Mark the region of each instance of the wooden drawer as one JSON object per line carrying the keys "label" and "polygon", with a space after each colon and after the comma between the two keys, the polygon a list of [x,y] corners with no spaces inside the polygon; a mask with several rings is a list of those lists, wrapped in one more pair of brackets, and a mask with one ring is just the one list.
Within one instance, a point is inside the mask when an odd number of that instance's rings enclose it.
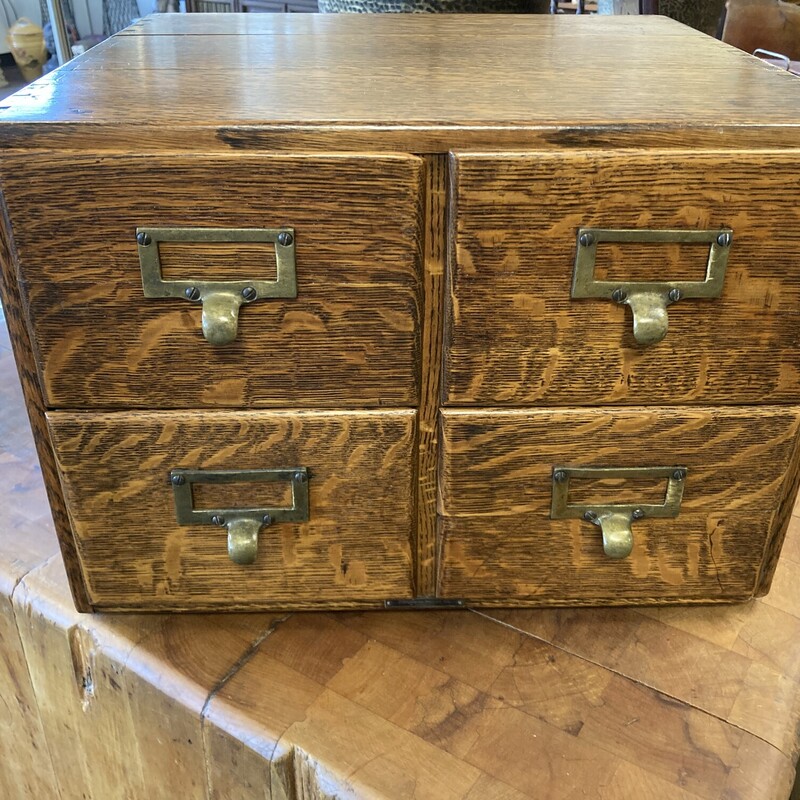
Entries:
{"label": "wooden drawer", "polygon": [[[49,413],[48,421],[90,601],[99,609],[132,608],[182,610],[382,606],[383,600],[411,596],[412,485],[415,415],[414,411],[376,411],[172,412]],[[238,522],[249,517],[261,521],[268,512],[274,523],[260,528],[254,563],[234,563],[228,552],[228,534],[246,539],[249,533]],[[213,483],[214,476],[233,470],[260,471],[235,477],[232,483]],[[179,521],[176,496],[186,502],[191,519]],[[263,470],[291,470],[270,482]],[[307,519],[303,520],[304,492],[307,496]],[[275,510],[296,507],[294,515]],[[237,553],[247,552],[240,538]],[[184,482],[172,485],[178,475]]]}
{"label": "wooden drawer", "polygon": [[[414,405],[418,396],[422,160],[407,155],[168,155],[3,157],[3,192],[13,228],[21,289],[38,358],[46,405],[53,407],[97,407],[300,406],[323,407]],[[201,311],[225,319],[251,280],[276,281],[278,252],[284,257],[286,278],[292,257],[297,296],[261,297],[238,308],[238,330],[231,344],[213,346],[201,335]],[[140,250],[158,258],[160,273],[178,297],[144,297]],[[215,313],[208,295],[193,303],[184,294],[217,281],[240,282],[233,292],[217,292],[223,307]],[[290,244],[284,247],[272,241],[219,241],[249,234],[240,231],[291,231]],[[212,241],[197,241],[203,234],[189,233],[190,241],[153,241],[167,229],[204,229]],[[149,246],[137,245],[137,228],[151,238]]]}
{"label": "wooden drawer", "polygon": [[[750,404],[800,401],[800,270],[797,265],[800,248],[800,152],[580,151],[495,154],[457,154],[453,157],[454,237],[446,315],[444,399],[448,404],[572,406],[622,404]],[[664,339],[647,345],[634,339],[631,308],[611,298],[617,287],[638,310],[640,337],[647,321],[669,322]],[[707,241],[691,243],[608,242],[598,231],[634,231],[647,238],[691,232]],[[573,298],[573,278],[578,250],[587,267],[605,286],[591,285],[605,297]],[[690,298],[704,280],[713,245],[717,266],[726,266],[715,299]],[[729,228],[733,244],[723,248],[712,240]],[[580,230],[594,230],[594,244],[578,245]],[[671,303],[668,292],[683,285],[682,298]],[[666,309],[642,301],[654,293]],[[701,291],[715,291],[709,283]]]}
{"label": "wooden drawer", "polygon": [[[446,410],[442,414],[442,457],[439,505],[442,554],[439,591],[445,597],[513,605],[728,601],[749,599],[757,590],[762,560],[770,561],[780,508],[786,503],[796,471],[799,407],[596,410],[592,409],[479,411]],[[612,558],[605,554],[601,528],[582,518],[586,510],[605,515],[610,504],[622,504],[634,539],[628,557]],[[574,470],[669,468],[658,475],[576,475]],[[553,519],[553,494],[565,490],[568,518]],[[671,518],[653,507],[671,499]],[[647,510],[643,518],[630,522],[633,510]],[[687,471],[682,481],[671,478],[676,470]]]}

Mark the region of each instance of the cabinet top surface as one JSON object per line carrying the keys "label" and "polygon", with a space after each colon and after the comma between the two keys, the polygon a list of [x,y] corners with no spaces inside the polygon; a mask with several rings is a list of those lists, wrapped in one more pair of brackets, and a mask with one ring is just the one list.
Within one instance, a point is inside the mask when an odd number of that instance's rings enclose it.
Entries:
{"label": "cabinet top surface", "polygon": [[[5,101],[0,108],[3,136],[39,129],[40,122],[67,135],[78,127],[146,126],[156,139],[162,129],[211,128],[221,135],[240,126],[311,128],[338,126],[473,132],[488,128],[608,127],[709,128],[791,126],[800,143],[800,81],[718,41],[663,17],[454,15],[169,14],[147,17]],[[472,140],[461,137],[458,147]]]}

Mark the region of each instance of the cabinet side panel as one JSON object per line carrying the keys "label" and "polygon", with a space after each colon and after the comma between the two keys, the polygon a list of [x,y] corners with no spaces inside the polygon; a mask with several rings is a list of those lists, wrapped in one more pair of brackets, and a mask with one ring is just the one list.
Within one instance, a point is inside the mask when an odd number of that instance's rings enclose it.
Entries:
{"label": "cabinet side panel", "polygon": [[443,278],[447,244],[447,200],[448,158],[444,154],[426,158],[426,198],[424,228],[424,313],[422,330],[420,400],[418,431],[418,490],[415,586],[418,596],[432,596],[435,590],[436,556],[436,510],[438,439],[437,415],[439,406],[442,347]]}
{"label": "cabinet side panel", "polygon": [[24,396],[43,477],[75,605],[80,612],[92,611],[86,592],[82,573],[55,463],[44,413],[44,407],[36,369],[36,365],[25,321],[18,285],[13,240],[3,198],[0,225],[0,301],[3,305]]}
{"label": "cabinet side panel", "polygon": [[755,589],[754,596],[759,597],[766,595],[770,590],[773,578],[800,488],[800,437],[796,442],[785,481],[780,501],[777,505],[773,518],[770,537],[766,543],[759,574]]}

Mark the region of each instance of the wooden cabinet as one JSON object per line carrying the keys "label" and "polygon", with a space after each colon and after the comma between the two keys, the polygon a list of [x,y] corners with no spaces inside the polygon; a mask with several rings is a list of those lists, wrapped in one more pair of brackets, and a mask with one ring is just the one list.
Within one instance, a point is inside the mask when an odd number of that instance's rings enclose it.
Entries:
{"label": "wooden cabinet", "polygon": [[[391,15],[162,16],[144,19],[0,108],[3,297],[76,605],[83,610],[220,610],[741,601],[768,590],[798,486],[800,405],[800,261],[797,119],[800,82],[666,19]],[[587,87],[575,48],[596,64],[603,80]],[[658,61],[658,76],[641,67]]]}

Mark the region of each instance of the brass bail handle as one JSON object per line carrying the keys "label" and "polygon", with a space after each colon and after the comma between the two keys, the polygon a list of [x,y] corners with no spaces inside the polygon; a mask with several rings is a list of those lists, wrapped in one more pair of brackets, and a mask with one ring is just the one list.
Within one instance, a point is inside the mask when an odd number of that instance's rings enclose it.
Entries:
{"label": "brass bail handle", "polygon": [[[733,239],[733,232],[729,229],[689,230],[648,230],[580,228],[578,232],[576,255],[571,296],[575,299],[605,299],[629,306],[632,312],[634,338],[638,345],[649,346],[662,341],[668,333],[668,306],[682,300],[717,298],[721,296],[728,257]],[[611,281],[594,278],[598,246],[603,243],[694,244],[709,248],[705,279],[696,281]]]}
{"label": "brass bail handle", "polygon": [[604,552],[611,559],[623,559],[631,554],[633,547],[633,537],[631,522],[636,518],[633,514],[621,513],[607,513],[599,515],[592,512],[586,512],[585,519],[601,528]]}
{"label": "brass bail handle", "polygon": [[[237,338],[240,308],[244,305],[263,300],[281,298],[292,299],[297,297],[297,287],[294,228],[254,229],[183,228],[136,228],[136,235],[144,296],[148,298],[178,298],[202,304],[201,329],[204,337],[211,345],[220,346],[231,344]],[[274,248],[276,271],[275,280],[254,279],[224,281],[183,279],[167,280],[163,277],[159,246],[160,242],[201,243],[207,244],[256,243]]]}
{"label": "brass bail handle", "polygon": [[[611,559],[625,559],[631,554],[633,547],[632,523],[647,518],[663,519],[677,517],[680,510],[688,468],[679,466],[616,468],[555,466],[552,475],[552,490],[551,519],[581,519],[601,528],[604,553]],[[615,503],[612,498],[606,503],[574,503],[569,501],[569,485],[572,478],[587,480],[654,479],[667,479],[663,503],[641,504]]]}
{"label": "brass bail handle", "polygon": [[631,308],[633,319],[633,334],[637,343],[645,346],[655,344],[663,340],[667,333],[668,329],[667,298],[660,294],[653,292],[646,292],[632,295],[624,301]]}
{"label": "brass bail handle", "polygon": [[225,523],[228,532],[227,541],[228,554],[232,562],[241,565],[249,565],[255,563],[258,550],[258,537],[262,527],[271,525],[271,519],[267,514],[262,521],[247,519],[233,519]]}
{"label": "brass bail handle", "polygon": [[[309,470],[303,466],[271,469],[209,470],[175,468],[169,473],[174,496],[176,521],[181,525],[193,526],[211,525],[227,529],[227,551],[232,562],[241,565],[250,565],[255,563],[258,553],[259,534],[264,528],[276,523],[300,523],[309,521]],[[291,487],[292,504],[286,507],[256,508],[234,508],[207,510],[195,508],[193,486],[199,484],[265,483],[265,482],[288,482]]]}
{"label": "brass bail handle", "polygon": [[215,292],[202,298],[202,309],[201,326],[204,337],[212,345],[225,345],[234,341],[237,335],[238,327],[239,310],[243,300],[242,296],[231,292]]}

